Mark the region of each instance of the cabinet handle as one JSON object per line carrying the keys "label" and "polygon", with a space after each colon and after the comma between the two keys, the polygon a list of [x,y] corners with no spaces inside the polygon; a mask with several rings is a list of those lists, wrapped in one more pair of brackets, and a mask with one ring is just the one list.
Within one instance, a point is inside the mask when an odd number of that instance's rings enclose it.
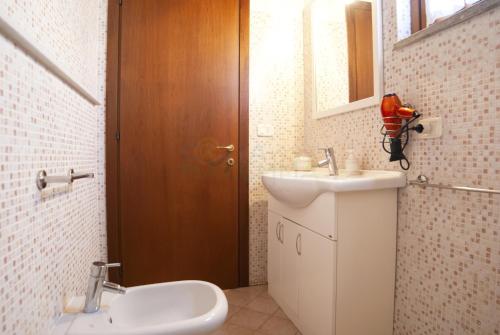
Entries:
{"label": "cabinet handle", "polygon": [[280,235],[280,241],[283,245],[284,241],[284,224],[280,224],[279,237]]}
{"label": "cabinet handle", "polygon": [[301,234],[298,234],[296,238],[296,250],[298,255],[300,256],[302,254],[301,249]]}
{"label": "cabinet handle", "polygon": [[279,234],[281,224],[279,221],[276,226],[276,236],[278,241],[280,241],[280,232]]}

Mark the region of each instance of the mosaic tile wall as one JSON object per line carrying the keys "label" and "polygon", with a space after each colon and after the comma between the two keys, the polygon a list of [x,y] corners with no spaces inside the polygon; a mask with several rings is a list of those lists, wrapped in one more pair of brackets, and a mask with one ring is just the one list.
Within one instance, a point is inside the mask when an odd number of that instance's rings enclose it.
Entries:
{"label": "mosaic tile wall", "polygon": [[100,24],[98,15],[100,0],[41,1],[37,0],[33,1],[3,0],[0,4],[0,17],[6,21],[47,56],[55,60],[60,67],[67,71],[71,78],[97,96],[100,86],[98,74],[99,44],[94,41],[99,34]]}
{"label": "mosaic tile wall", "polygon": [[[267,170],[290,169],[293,158],[300,152],[303,144],[303,96],[304,84],[303,77],[302,0],[289,0],[285,9],[281,0],[251,0],[250,13],[250,161],[250,284],[267,283],[267,194],[260,180],[262,173]],[[274,137],[257,137],[257,128],[260,123],[274,126]]]}
{"label": "mosaic tile wall", "polygon": [[[61,312],[65,298],[83,294],[87,283],[88,267],[92,261],[106,258],[104,191],[104,108],[93,106],[29,56],[0,34],[0,334],[41,335],[48,333],[54,319]],[[50,42],[54,47],[54,55],[65,52],[61,64],[71,69],[69,73],[95,75],[97,97],[104,99],[104,73],[106,30],[106,0],[71,2],[72,11],[62,10],[69,2],[65,1],[0,1],[0,13],[29,24],[24,25],[22,32],[28,35],[41,33],[46,38],[49,32],[58,32]],[[60,189],[54,194],[41,194],[35,186],[35,173],[44,168],[51,174],[65,174],[70,166],[77,171],[91,171],[97,174],[97,178],[75,182],[70,192]],[[92,35],[82,38],[80,26],[92,26],[96,21],[99,26],[88,31]],[[80,52],[86,48],[97,50],[95,56]],[[26,11],[31,3],[43,12]]]}
{"label": "mosaic tile wall", "polygon": [[[413,104],[426,116],[441,116],[443,120],[443,136],[438,139],[414,141],[409,147],[408,156],[412,164],[407,177],[413,178],[422,173],[437,182],[500,188],[500,9],[496,9],[400,50],[392,50],[398,34],[396,0],[385,0],[383,19],[385,92],[396,92],[405,101]],[[487,335],[500,334],[500,197],[491,195],[472,194],[443,190],[408,187],[399,191],[399,208],[395,335],[438,334],[474,334]],[[311,97],[309,69],[306,61],[305,78],[305,146],[314,156],[316,147],[334,146],[341,167],[346,157],[346,149],[352,146],[356,151],[364,169],[383,169],[398,170],[400,166],[388,162],[388,156],[381,150],[379,129],[381,125],[378,106],[319,120],[311,119],[310,101]],[[305,41],[306,60],[311,55],[307,53],[309,41]]]}

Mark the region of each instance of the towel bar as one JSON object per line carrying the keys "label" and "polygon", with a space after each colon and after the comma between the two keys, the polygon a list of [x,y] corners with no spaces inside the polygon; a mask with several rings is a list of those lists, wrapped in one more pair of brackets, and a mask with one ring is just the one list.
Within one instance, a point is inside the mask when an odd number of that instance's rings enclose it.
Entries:
{"label": "towel bar", "polygon": [[500,190],[490,189],[478,188],[462,186],[447,185],[439,184],[434,184],[430,183],[428,178],[424,175],[419,175],[416,180],[412,180],[408,181],[408,185],[414,185],[422,187],[429,187],[442,189],[446,189],[462,191],[482,193],[495,194],[500,194]]}
{"label": "towel bar", "polygon": [[41,170],[37,173],[36,182],[37,187],[40,191],[47,187],[48,184],[53,183],[66,183],[71,184],[74,180],[86,178],[94,178],[94,173],[83,173],[79,174],[75,173],[73,169],[68,170],[68,175],[64,176],[48,176],[46,170]]}

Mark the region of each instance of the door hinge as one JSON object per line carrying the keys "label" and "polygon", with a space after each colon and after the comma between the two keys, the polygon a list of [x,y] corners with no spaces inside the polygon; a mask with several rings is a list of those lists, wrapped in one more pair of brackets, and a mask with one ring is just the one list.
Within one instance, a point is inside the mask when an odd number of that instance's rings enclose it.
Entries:
{"label": "door hinge", "polygon": [[120,139],[120,133],[118,129],[115,133],[115,137],[116,141],[119,141]]}

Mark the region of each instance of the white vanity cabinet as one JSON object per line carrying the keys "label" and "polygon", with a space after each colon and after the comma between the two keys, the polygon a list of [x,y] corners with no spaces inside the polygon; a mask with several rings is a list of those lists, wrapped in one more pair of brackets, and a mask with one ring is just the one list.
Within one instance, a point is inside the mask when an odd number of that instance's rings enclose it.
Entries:
{"label": "white vanity cabinet", "polygon": [[268,281],[268,290],[271,294],[277,300],[283,297],[281,283],[281,264],[282,244],[280,236],[281,224],[281,217],[269,210],[268,215],[268,257],[267,261],[268,271],[267,275]]}
{"label": "white vanity cabinet", "polygon": [[396,247],[397,189],[383,189],[357,192],[327,193],[320,194],[308,207],[295,208],[270,196],[268,218],[268,277],[269,293],[304,335],[392,335]]}
{"label": "white vanity cabinet", "polygon": [[[303,227],[269,210],[268,274],[269,292],[292,320],[297,321],[300,315],[301,329],[305,334],[309,329],[312,334],[332,334],[333,302],[335,242]],[[316,328],[322,331],[314,332]]]}

